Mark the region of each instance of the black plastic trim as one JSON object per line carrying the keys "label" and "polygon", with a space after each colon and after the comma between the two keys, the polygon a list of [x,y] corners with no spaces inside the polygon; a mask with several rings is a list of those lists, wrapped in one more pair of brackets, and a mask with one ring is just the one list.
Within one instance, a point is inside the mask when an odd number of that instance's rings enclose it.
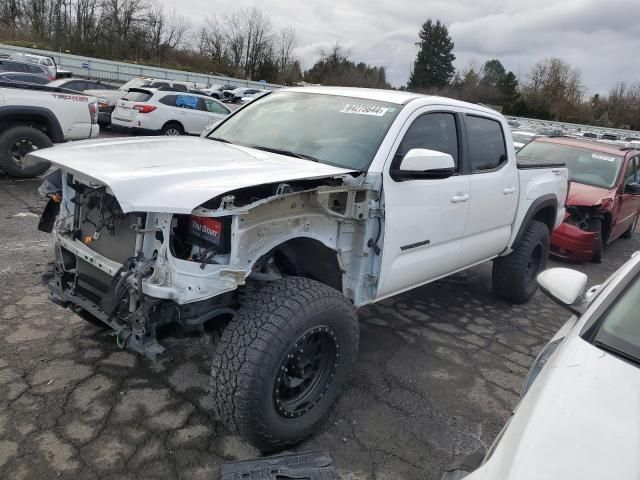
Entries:
{"label": "black plastic trim", "polygon": [[54,143],[60,143],[64,142],[64,136],[59,121],[53,112],[45,107],[25,106],[19,106],[9,105],[7,106],[0,106],[0,122],[14,115],[25,115],[31,117],[41,116],[45,118],[47,123],[46,125],[49,130],[49,136]]}
{"label": "black plastic trim", "polygon": [[513,246],[517,245],[522,238],[528,226],[531,222],[536,214],[543,209],[549,207],[553,207],[555,212],[554,219],[558,208],[558,202],[556,196],[552,194],[547,194],[540,197],[533,202],[529,208],[521,224],[518,232],[512,245]]}

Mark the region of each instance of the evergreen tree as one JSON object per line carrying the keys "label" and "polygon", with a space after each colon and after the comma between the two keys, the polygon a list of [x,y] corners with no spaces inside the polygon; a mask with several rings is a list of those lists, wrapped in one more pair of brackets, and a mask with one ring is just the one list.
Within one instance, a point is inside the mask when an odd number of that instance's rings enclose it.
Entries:
{"label": "evergreen tree", "polygon": [[429,18],[422,26],[419,36],[420,41],[415,44],[420,48],[409,80],[408,87],[410,90],[436,88],[442,88],[448,85],[455,72],[453,64],[456,56],[452,53],[454,44],[446,26],[438,20],[435,23]]}
{"label": "evergreen tree", "polygon": [[494,89],[498,89],[501,83],[506,75],[506,71],[500,60],[494,59],[486,62],[482,69],[483,77],[481,81],[481,85]]}

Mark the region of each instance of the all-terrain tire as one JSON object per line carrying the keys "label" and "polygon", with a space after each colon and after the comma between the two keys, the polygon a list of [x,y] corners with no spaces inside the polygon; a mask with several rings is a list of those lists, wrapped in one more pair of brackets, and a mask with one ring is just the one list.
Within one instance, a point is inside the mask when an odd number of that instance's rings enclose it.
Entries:
{"label": "all-terrain tire", "polygon": [[52,142],[46,134],[35,128],[20,125],[12,127],[0,134],[0,169],[4,171],[9,175],[14,177],[25,178],[34,177],[46,171],[50,166],[49,162],[39,161],[30,161],[26,164],[23,157],[29,152],[53,146]]}
{"label": "all-terrain tire", "polygon": [[523,236],[510,254],[506,256],[497,258],[494,262],[492,276],[493,289],[497,296],[516,304],[524,303],[532,297],[537,288],[537,275],[545,268],[549,251],[550,231],[544,223],[533,220],[526,230]]}
{"label": "all-terrain tire", "polygon": [[628,239],[632,238],[634,233],[636,229],[637,224],[640,217],[640,213],[638,216],[637,214],[633,222],[629,228],[622,234],[622,238]]}
{"label": "all-terrain tire", "polygon": [[[212,388],[216,413],[231,432],[238,434],[264,452],[277,451],[300,442],[314,433],[320,427],[330,408],[339,396],[356,360],[359,340],[359,327],[355,308],[340,292],[314,280],[300,277],[288,277],[261,286],[249,294],[224,332],[215,349],[212,364]],[[305,356],[328,359],[328,363],[307,387],[291,387],[304,372],[311,375],[315,368],[307,368]],[[296,397],[289,401],[288,393],[297,392],[296,388],[301,388],[300,398],[308,399],[295,409]]]}

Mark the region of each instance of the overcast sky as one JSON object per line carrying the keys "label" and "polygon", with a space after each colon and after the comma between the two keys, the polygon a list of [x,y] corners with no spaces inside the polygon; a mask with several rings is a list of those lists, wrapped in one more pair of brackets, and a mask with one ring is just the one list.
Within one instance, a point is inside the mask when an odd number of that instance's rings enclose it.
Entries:
{"label": "overcast sky", "polygon": [[546,57],[557,56],[579,68],[589,93],[606,93],[617,81],[640,82],[640,0],[333,0],[263,0],[259,2],[247,0],[224,1],[214,0],[165,0],[166,5],[174,8],[198,26],[209,12],[224,15],[234,9],[255,6],[270,16],[275,27],[290,25],[295,27],[300,38],[298,53],[305,69],[313,64],[322,48],[327,49],[334,41],[340,41],[349,51],[352,59],[387,67],[387,78],[395,86],[406,84],[417,50],[415,44],[421,24],[429,17],[447,23],[455,45],[456,67],[462,69],[471,62],[481,65],[488,59],[496,58],[521,78],[525,78],[533,64]]}

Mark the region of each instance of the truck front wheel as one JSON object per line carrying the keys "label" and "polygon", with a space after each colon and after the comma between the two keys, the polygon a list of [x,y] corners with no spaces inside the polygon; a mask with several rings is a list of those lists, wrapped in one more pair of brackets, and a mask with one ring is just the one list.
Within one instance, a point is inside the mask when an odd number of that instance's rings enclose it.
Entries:
{"label": "truck front wheel", "polygon": [[7,130],[0,135],[0,169],[4,170],[7,174],[14,177],[25,178],[34,177],[42,173],[48,169],[50,165],[48,162],[40,161],[26,161],[25,158],[27,154],[39,149],[51,147],[53,144],[47,135],[38,129],[27,126],[15,126]]}
{"label": "truck front wheel", "polygon": [[493,267],[492,280],[494,291],[499,297],[516,304],[524,303],[532,297],[537,288],[537,276],[546,266],[549,250],[550,233],[548,228],[544,223],[533,220],[526,230],[524,235],[509,255],[497,258],[494,262]]}
{"label": "truck front wheel", "polygon": [[332,405],[339,396],[356,359],[359,340],[359,327],[355,308],[340,292],[314,280],[300,277],[288,277],[280,280],[267,283],[248,295],[239,310],[225,330],[216,347],[212,364],[213,393],[216,412],[229,430],[241,436],[264,452],[279,450],[295,444],[310,436],[322,423]]}

